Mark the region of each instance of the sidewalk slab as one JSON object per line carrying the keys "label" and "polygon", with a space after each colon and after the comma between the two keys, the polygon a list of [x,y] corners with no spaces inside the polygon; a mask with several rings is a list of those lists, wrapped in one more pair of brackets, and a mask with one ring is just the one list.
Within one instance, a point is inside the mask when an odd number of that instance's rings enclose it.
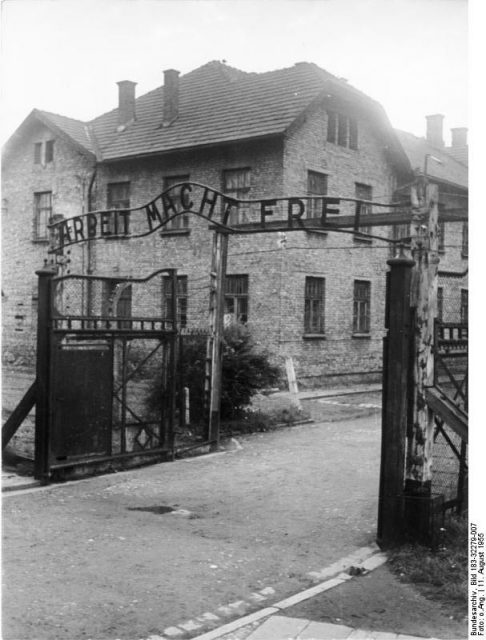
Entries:
{"label": "sidewalk slab", "polygon": [[302,631],[309,625],[309,621],[305,619],[293,618],[275,615],[266,621],[252,633],[247,638],[247,640],[291,640],[297,638]]}
{"label": "sidewalk slab", "polygon": [[342,625],[338,625],[322,622],[311,622],[298,636],[298,640],[315,640],[328,639],[339,640],[348,638],[353,631],[353,628]]}

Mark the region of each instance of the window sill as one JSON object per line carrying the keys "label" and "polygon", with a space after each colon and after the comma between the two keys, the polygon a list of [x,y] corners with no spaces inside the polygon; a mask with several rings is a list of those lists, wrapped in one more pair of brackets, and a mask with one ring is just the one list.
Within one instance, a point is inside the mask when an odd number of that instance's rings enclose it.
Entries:
{"label": "window sill", "polygon": [[364,237],[366,236],[361,236],[358,234],[357,234],[353,236],[353,240],[356,242],[368,244],[371,244],[372,242],[372,238]]}
{"label": "window sill", "polygon": [[160,231],[160,236],[183,236],[190,235],[191,231],[190,229],[166,229],[168,230],[164,230]]}
{"label": "window sill", "polygon": [[370,333],[364,333],[356,332],[352,334],[352,338],[355,339],[371,339],[371,337]]}
{"label": "window sill", "polygon": [[468,253],[461,252],[461,257],[464,259],[468,259]]}
{"label": "window sill", "polygon": [[306,333],[304,334],[303,335],[303,339],[306,340],[325,340],[327,336],[323,333]]}
{"label": "window sill", "polygon": [[32,241],[35,244],[45,244],[45,245],[49,244],[49,239],[33,238]]}

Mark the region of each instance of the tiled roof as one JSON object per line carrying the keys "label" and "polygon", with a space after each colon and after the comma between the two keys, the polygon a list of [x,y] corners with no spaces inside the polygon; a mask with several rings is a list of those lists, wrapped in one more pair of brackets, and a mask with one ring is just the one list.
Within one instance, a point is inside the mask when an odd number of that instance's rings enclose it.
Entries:
{"label": "tiled roof", "polygon": [[103,161],[120,159],[283,134],[309,106],[324,98],[336,106],[343,102],[365,111],[368,118],[379,130],[385,145],[390,151],[394,162],[404,171],[409,171],[410,166],[384,111],[380,105],[344,81],[310,63],[298,63],[289,68],[263,73],[247,73],[214,60],[180,77],[178,118],[168,126],[162,127],[164,88],[160,87],[136,99],[136,119],[124,127],[118,127],[118,107],[86,123],[49,112],[34,110],[28,118],[36,117],[69,139],[83,151]]}
{"label": "tiled roof", "polygon": [[179,114],[177,120],[168,127],[162,127],[163,101],[164,88],[160,87],[136,100],[136,120],[120,133],[116,135],[117,109],[93,121],[93,127],[103,152],[103,158],[108,159],[187,148],[282,133],[324,88],[315,73],[302,73],[293,68],[261,74],[235,72],[219,62],[211,62],[181,77],[179,88]]}
{"label": "tiled roof", "polygon": [[34,110],[45,123],[54,127],[63,132],[79,145],[92,153],[95,153],[92,137],[89,132],[89,125],[81,121],[75,119],[52,113],[46,111]]}
{"label": "tiled roof", "polygon": [[[426,157],[428,154],[427,167],[427,174],[439,180],[454,184],[467,189],[468,183],[468,167],[448,153],[446,149],[442,149],[432,146],[425,138],[419,137],[407,132],[396,130],[397,135],[403,148],[409,159],[412,169],[420,172],[424,171]],[[439,164],[434,158],[440,160]]]}
{"label": "tiled roof", "polygon": [[[310,63],[299,63],[289,68],[263,73],[247,73],[230,67],[214,60],[181,77],[179,88],[179,116],[169,127],[162,127],[163,101],[164,87],[158,88],[136,99],[136,119],[121,132],[117,132],[117,108],[95,119],[91,123],[102,152],[103,160],[108,160],[167,151],[280,134],[284,133],[299,115],[315,100],[326,95],[359,103],[372,111],[380,126],[388,131],[390,146],[399,154],[403,154],[381,107],[369,98],[343,81]],[[403,155],[402,162],[407,162]]]}

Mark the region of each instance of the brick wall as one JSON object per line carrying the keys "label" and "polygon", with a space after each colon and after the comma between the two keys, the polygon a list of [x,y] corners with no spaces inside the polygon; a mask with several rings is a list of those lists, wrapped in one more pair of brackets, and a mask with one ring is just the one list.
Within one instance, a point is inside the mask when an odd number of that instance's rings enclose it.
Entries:
{"label": "brick wall", "polygon": [[[3,342],[4,357],[11,362],[32,363],[34,358],[37,302],[36,298],[37,280],[34,272],[42,266],[47,256],[48,244],[44,241],[34,242],[34,193],[52,191],[52,214],[61,213],[66,217],[79,214],[83,209],[92,168],[90,162],[61,139],[54,136],[50,130],[39,124],[31,130],[29,135],[20,140],[3,163],[2,178],[2,274]],[[34,144],[55,139],[53,161],[45,164],[34,164]]]}
{"label": "brick wall", "polygon": [[[293,358],[299,382],[309,385],[334,379],[358,380],[377,374],[381,370],[386,261],[391,254],[385,241],[358,242],[352,234],[288,232],[285,249],[281,246],[278,233],[230,237],[227,274],[249,274],[249,326],[258,345],[267,349],[276,363],[282,366],[286,355]],[[370,185],[375,200],[388,201],[396,185],[396,177],[380,138],[380,133],[358,115],[358,150],[353,150],[326,141],[327,113],[323,105],[316,105],[281,141],[277,139],[167,155],[160,157],[98,164],[93,194],[93,208],[106,209],[108,183],[130,181],[130,207],[141,206],[162,193],[164,177],[187,175],[190,181],[206,184],[218,190],[223,188],[223,169],[251,168],[251,187],[248,198],[307,194],[307,171],[323,172],[328,175],[328,195],[355,197],[355,183]],[[33,164],[33,142],[53,138],[49,131],[38,126],[29,139],[19,145],[5,167],[4,195],[8,200],[8,209],[4,216],[4,345],[10,359],[32,353],[35,323],[34,272],[43,262],[48,246],[32,242],[33,192],[47,190],[53,191],[53,211],[68,217],[82,213],[86,209],[87,191],[93,168],[88,161],[58,139],[55,143],[54,162],[43,167]],[[179,273],[188,277],[188,326],[206,327],[212,235],[205,220],[190,215],[190,233],[171,235],[158,231],[144,238],[123,241],[103,239],[84,246],[76,244],[68,249],[70,262],[62,272],[86,273],[89,266],[94,274],[116,277],[145,277],[159,268],[177,268]],[[304,293],[306,276],[323,277],[326,285],[325,337],[304,338]],[[368,336],[353,337],[353,288],[355,279],[371,282],[371,324]],[[148,313],[156,313],[161,307],[161,281],[151,284],[152,295],[133,302]],[[465,264],[459,249],[446,248],[440,268],[460,268]],[[451,224],[446,227],[446,245],[459,245],[460,225]],[[388,238],[390,229],[373,228],[372,233]],[[342,205],[342,213],[354,213],[354,205]]]}

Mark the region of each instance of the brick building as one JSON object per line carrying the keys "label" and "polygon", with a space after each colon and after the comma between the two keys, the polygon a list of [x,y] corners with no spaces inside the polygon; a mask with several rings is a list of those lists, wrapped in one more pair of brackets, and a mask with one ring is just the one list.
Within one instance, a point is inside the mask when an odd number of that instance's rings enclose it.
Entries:
{"label": "brick building", "polygon": [[[420,156],[419,169],[427,156],[429,175],[436,177],[437,167],[446,167],[440,189],[463,196],[467,187],[466,168],[446,150],[422,145],[422,141],[394,131],[380,105],[344,81],[309,63],[299,63],[290,68],[260,74],[243,72],[218,62],[211,62],[181,77],[174,69],[164,72],[164,85],[136,99],[134,81],[118,82],[119,107],[87,123],[34,109],[5,145],[3,168],[3,268],[4,354],[8,361],[32,361],[37,302],[35,271],[48,255],[49,242],[48,221],[101,209],[120,209],[145,205],[172,184],[188,181],[204,184],[239,199],[326,195],[392,202],[399,188],[413,180],[414,158]],[[285,356],[292,356],[299,381],[306,385],[329,380],[356,380],[379,375],[381,368],[386,260],[390,254],[389,244],[379,240],[397,233],[396,229],[374,227],[372,240],[364,234],[300,231],[279,235],[230,236],[226,288],[226,318],[246,322],[255,338],[281,366]],[[188,328],[207,326],[208,292],[212,235],[205,221],[194,216],[181,216],[165,229],[144,238],[125,240],[108,238],[72,246],[59,267],[61,273],[89,273],[117,278],[142,277],[163,266],[178,268],[181,320]],[[464,257],[447,250],[446,256],[458,273],[464,267]],[[167,299],[163,279],[152,304],[163,309]],[[244,205],[231,215],[242,223],[252,214]],[[343,203],[340,213],[354,213],[355,203]],[[454,222],[444,238],[458,233]],[[431,160],[441,153],[443,166]]]}
{"label": "brick building", "polygon": [[[439,208],[456,209],[468,208],[468,158],[467,129],[463,128],[452,129],[452,143],[450,147],[445,146],[443,132],[443,114],[427,115],[426,138],[419,138],[403,131],[396,131],[399,139],[410,161],[416,175],[425,174],[439,186]],[[468,316],[468,222],[443,223],[439,223],[439,247],[438,318],[446,322],[467,322]]]}

